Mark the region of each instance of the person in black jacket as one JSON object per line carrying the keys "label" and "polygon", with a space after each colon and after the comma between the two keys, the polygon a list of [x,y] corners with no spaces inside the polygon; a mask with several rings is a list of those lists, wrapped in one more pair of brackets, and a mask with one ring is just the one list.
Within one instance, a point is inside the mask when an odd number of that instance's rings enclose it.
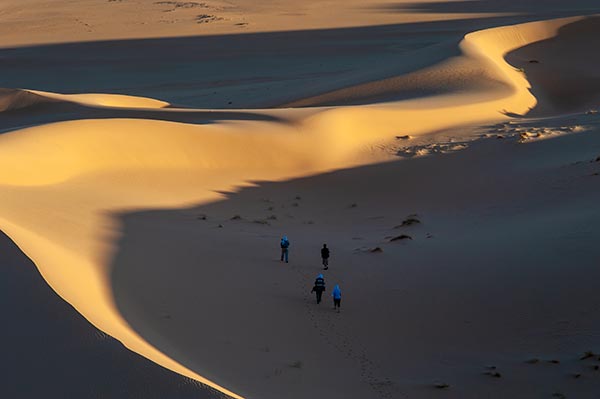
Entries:
{"label": "person in black jacket", "polygon": [[324,278],[322,274],[319,274],[316,279],[312,291],[311,289],[311,293],[314,292],[316,293],[316,297],[317,303],[318,305],[321,301],[322,295],[325,290],[325,282]]}
{"label": "person in black jacket", "polygon": [[322,247],[321,252],[322,262],[324,267],[324,271],[328,269],[328,261],[330,254],[329,249],[326,244],[323,244],[323,249]]}
{"label": "person in black jacket", "polygon": [[286,261],[284,262],[288,263],[288,258],[290,242],[287,236],[283,236],[280,242],[281,252],[281,261]]}

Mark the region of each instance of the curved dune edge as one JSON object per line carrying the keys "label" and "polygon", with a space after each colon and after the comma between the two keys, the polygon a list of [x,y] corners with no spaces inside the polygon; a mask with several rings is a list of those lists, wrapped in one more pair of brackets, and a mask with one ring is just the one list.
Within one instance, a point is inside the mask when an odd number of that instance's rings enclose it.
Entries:
{"label": "curved dune edge", "polygon": [[[71,277],[75,279],[79,286],[77,290],[86,290],[87,300],[96,305],[103,303],[99,308],[103,308],[107,306],[114,307],[110,290],[110,284],[106,279],[106,275],[101,273],[93,264],[86,264],[85,260],[47,240],[31,232],[14,225],[1,219],[2,227],[5,232],[17,242],[24,253],[38,264],[39,254],[43,254],[45,267],[37,267],[46,281],[64,280],[66,276],[62,275],[58,276],[53,273],[47,273],[50,268],[58,269],[62,267],[64,272],[64,264],[76,265],[80,268],[75,275],[69,273],[69,282],[64,281],[61,285],[72,283]],[[120,315],[118,311],[102,312],[97,310],[92,319],[86,313],[82,313],[93,325],[105,331],[115,338],[126,337],[126,341],[121,341],[131,350],[142,355],[164,367],[189,378],[196,380],[234,398],[242,397],[184,367],[155,348],[147,344],[144,339],[134,332]],[[57,290],[55,285],[49,284],[64,299],[70,297],[62,291]],[[35,250],[30,252],[26,249],[34,246]]]}
{"label": "curved dune edge", "polygon": [[167,107],[172,104],[159,100],[149,98],[116,94],[93,93],[79,94],[61,94],[36,90],[22,89],[8,89],[0,88],[0,112],[20,110],[38,105],[61,102],[81,105],[91,107],[116,108],[141,109],[158,109]]}
{"label": "curved dune edge", "polygon": [[[110,283],[110,261],[118,227],[109,215],[121,211],[157,207],[177,207],[208,202],[219,198],[214,190],[230,190],[252,179],[273,180],[288,179],[355,165],[383,161],[383,156],[372,153],[372,146],[390,141],[397,133],[419,135],[451,127],[508,119],[507,113],[524,114],[537,104],[525,76],[504,61],[505,54],[519,47],[555,36],[559,28],[582,18],[568,18],[490,29],[468,34],[460,44],[464,60],[477,61],[502,85],[502,89],[474,93],[466,92],[421,99],[373,105],[314,109],[309,112],[291,109],[282,111],[294,124],[248,121],[227,121],[201,126],[159,121],[120,119],[63,122],[20,130],[0,136],[0,200],[3,210],[0,226],[34,262],[49,285],[94,325],[123,343],[126,347],[171,370],[199,381],[235,398],[241,397],[221,385],[235,387],[235,381],[215,383],[215,379],[201,376],[210,374],[210,365],[200,366],[192,359],[173,359],[167,356],[168,341],[152,345],[130,327],[116,307]],[[160,108],[163,102],[126,96],[96,95],[67,95],[30,91],[38,96],[96,106]],[[193,370],[181,364],[194,364]]]}
{"label": "curved dune edge", "polygon": [[145,109],[148,108],[163,108],[169,106],[170,103],[150,98],[116,94],[96,93],[74,94],[62,94],[35,90],[25,89],[22,91],[53,100],[76,103],[81,105],[107,107],[130,108],[134,109],[139,108]]}

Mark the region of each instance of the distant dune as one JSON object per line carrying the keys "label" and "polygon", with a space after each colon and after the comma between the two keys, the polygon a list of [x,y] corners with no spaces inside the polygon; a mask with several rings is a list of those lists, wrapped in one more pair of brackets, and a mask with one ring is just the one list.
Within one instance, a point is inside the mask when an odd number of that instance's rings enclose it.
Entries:
{"label": "distant dune", "polygon": [[44,103],[52,102],[56,101],[49,97],[36,94],[28,91],[15,89],[0,89],[0,112],[12,111],[33,106]]}

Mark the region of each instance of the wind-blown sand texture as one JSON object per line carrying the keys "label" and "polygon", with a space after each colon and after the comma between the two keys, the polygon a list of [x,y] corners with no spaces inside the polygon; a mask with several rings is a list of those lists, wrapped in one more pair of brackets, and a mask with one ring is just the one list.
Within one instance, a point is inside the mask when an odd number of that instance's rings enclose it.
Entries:
{"label": "wind-blown sand texture", "polygon": [[[571,393],[590,399],[598,389],[598,356],[577,360],[584,351],[597,349],[598,321],[594,287],[598,258],[600,143],[598,52],[591,51],[600,32],[600,5],[576,0],[567,9],[549,1],[540,21],[527,22],[538,3],[506,1],[494,8],[491,2],[382,2],[375,4],[308,1],[302,6],[272,2],[82,2],[77,8],[61,2],[9,1],[0,8],[3,28],[4,87],[0,94],[0,227],[36,265],[46,282],[94,326],[155,363],[236,398],[305,398],[319,395],[336,398],[464,397],[557,397]],[[324,241],[333,249],[325,303],[317,307],[309,291],[320,266],[319,249]],[[54,26],[33,24],[18,35],[9,28],[14,21],[36,20],[55,12]],[[70,43],[79,26],[62,22],[86,15],[89,32],[78,40],[114,40]],[[290,265],[278,263],[278,238],[285,234],[291,238]],[[344,292],[341,314],[330,310],[329,292],[337,282]],[[163,18],[175,18],[174,27],[157,29]],[[122,20],[135,22],[122,29],[111,29]]]}

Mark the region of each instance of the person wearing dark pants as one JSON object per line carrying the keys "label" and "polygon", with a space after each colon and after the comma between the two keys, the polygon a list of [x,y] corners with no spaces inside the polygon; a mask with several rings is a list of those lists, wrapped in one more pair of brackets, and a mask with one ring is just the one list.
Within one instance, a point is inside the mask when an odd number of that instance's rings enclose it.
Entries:
{"label": "person wearing dark pants", "polygon": [[339,285],[335,285],[332,295],[334,304],[334,309],[336,309],[339,313],[341,306],[341,290],[339,287]]}
{"label": "person wearing dark pants", "polygon": [[286,261],[284,262],[288,263],[288,256],[290,243],[286,235],[281,240],[280,244],[281,248],[281,261]]}
{"label": "person wearing dark pants", "polygon": [[322,262],[324,267],[324,271],[328,269],[328,261],[330,254],[329,249],[326,244],[323,244],[323,249],[322,247],[321,252]]}
{"label": "person wearing dark pants", "polygon": [[311,293],[314,292],[316,293],[316,299],[318,305],[321,301],[322,295],[325,290],[325,282],[324,278],[322,274],[319,274],[316,279],[312,291],[311,289]]}

